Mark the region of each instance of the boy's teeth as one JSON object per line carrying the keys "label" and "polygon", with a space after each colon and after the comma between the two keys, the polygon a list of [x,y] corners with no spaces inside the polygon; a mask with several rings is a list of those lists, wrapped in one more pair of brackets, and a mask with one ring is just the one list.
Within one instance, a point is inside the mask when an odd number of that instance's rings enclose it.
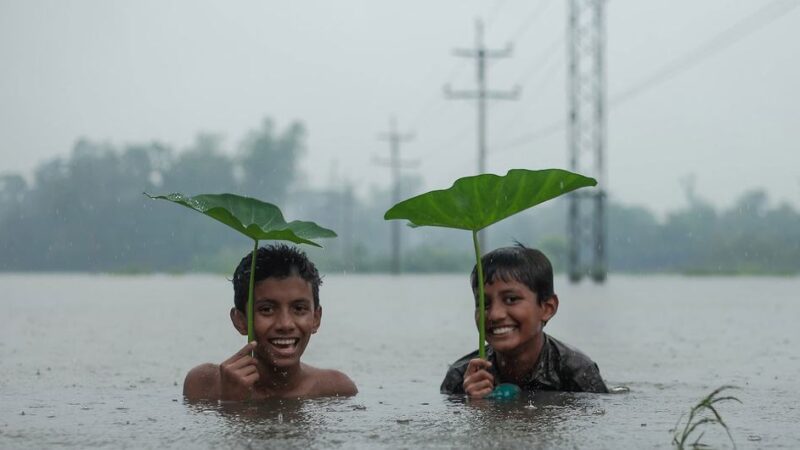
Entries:
{"label": "boy's teeth", "polygon": [[492,329],[492,333],[495,335],[505,334],[511,332],[513,328],[514,327],[507,326],[509,327],[500,327]]}
{"label": "boy's teeth", "polygon": [[296,343],[296,339],[272,339],[269,341],[273,344],[278,345],[292,345]]}

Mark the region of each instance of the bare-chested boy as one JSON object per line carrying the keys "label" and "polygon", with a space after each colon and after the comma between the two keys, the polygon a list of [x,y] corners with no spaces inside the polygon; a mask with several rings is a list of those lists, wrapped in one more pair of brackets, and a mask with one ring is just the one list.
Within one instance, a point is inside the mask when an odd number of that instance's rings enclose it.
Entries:
{"label": "bare-chested boy", "polygon": [[[196,367],[187,374],[184,384],[184,396],[189,400],[238,400],[293,397],[348,396],[358,393],[355,384],[344,374],[336,370],[317,368],[301,363],[300,359],[311,337],[318,329],[321,322],[322,310],[319,304],[319,288],[321,280],[316,268],[303,252],[282,243],[259,248],[256,254],[254,297],[254,329],[255,339],[219,365],[208,363]],[[242,259],[233,276],[235,307],[230,310],[231,321],[240,334],[247,335],[246,306],[251,263],[251,254]]]}

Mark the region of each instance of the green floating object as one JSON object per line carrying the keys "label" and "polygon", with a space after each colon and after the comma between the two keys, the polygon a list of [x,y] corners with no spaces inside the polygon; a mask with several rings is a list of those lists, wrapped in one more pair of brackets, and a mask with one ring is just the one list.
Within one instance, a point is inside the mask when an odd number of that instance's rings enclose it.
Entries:
{"label": "green floating object", "polygon": [[498,400],[507,400],[514,399],[520,396],[521,392],[522,392],[520,387],[514,384],[510,383],[502,383],[495,387],[493,391],[488,395],[484,398]]}

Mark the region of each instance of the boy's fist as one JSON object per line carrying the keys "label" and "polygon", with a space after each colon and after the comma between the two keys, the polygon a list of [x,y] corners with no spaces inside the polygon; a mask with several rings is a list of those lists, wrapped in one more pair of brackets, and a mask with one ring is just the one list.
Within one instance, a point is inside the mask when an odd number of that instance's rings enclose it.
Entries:
{"label": "boy's fist", "polygon": [[258,381],[259,377],[256,360],[250,355],[257,345],[256,341],[251,341],[231,357],[219,365],[220,375],[220,396],[222,400],[234,400],[238,401],[248,399],[253,385]]}
{"label": "boy's fist", "polygon": [[463,385],[464,390],[469,397],[476,398],[482,398],[491,393],[494,388],[494,376],[487,371],[492,365],[490,362],[476,357],[469,362],[465,375]]}

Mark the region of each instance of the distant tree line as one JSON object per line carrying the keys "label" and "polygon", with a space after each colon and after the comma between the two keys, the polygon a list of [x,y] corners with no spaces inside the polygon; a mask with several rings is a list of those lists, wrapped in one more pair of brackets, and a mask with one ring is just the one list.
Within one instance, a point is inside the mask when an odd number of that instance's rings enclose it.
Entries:
{"label": "distant tree line", "polygon": [[[224,149],[220,136],[201,133],[190,147],[179,151],[158,142],[121,147],[80,139],[68,157],[49,160],[37,167],[30,182],[17,173],[0,174],[0,271],[91,271],[110,272],[189,271],[193,270],[230,272],[249,246],[249,242],[214,221],[202,220],[187,209],[147,199],[142,193],[182,192],[189,194],[231,192],[258,197],[281,207],[289,220],[296,218],[315,221],[337,231],[339,238],[323,241],[325,250],[307,249],[324,271],[381,272],[389,270],[389,224],[381,218],[390,204],[390,187],[373,188],[365,199],[356,195],[353,186],[345,181],[323,190],[309,188],[298,164],[305,151],[305,128],[297,121],[279,130],[271,120],[267,120],[246,135],[233,151]],[[764,190],[745,191],[731,208],[720,210],[692,195],[686,208],[668,213],[662,221],[644,207],[609,204],[609,254],[611,271],[713,274],[762,273],[800,273],[800,214],[787,204],[771,207]],[[563,269],[566,252],[566,202],[559,200],[524,213],[493,226],[489,240],[492,247],[521,242],[544,249],[558,269]],[[403,268],[410,272],[465,272],[472,267],[471,236],[451,230],[424,228],[403,232]],[[403,178],[403,196],[420,193],[423,180],[413,177]]]}

